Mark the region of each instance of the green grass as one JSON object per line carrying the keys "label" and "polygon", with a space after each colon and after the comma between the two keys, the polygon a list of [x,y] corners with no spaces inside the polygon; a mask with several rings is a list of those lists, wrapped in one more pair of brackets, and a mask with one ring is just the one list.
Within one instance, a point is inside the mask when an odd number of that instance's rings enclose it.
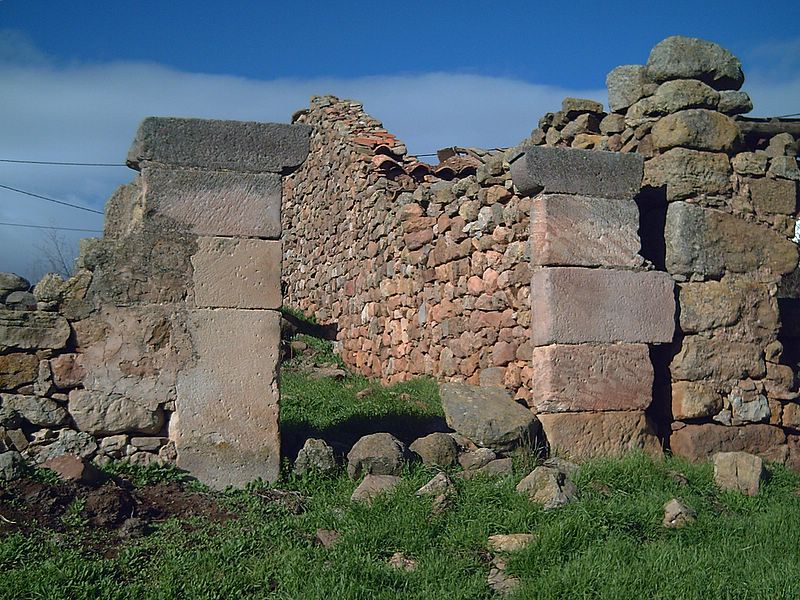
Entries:
{"label": "green grass", "polygon": [[[582,492],[579,502],[547,513],[514,491],[515,483],[530,470],[530,459],[518,458],[514,476],[497,479],[456,480],[457,492],[452,508],[438,516],[431,511],[431,498],[417,498],[413,492],[435,473],[421,464],[409,467],[397,492],[366,506],[349,502],[356,485],[341,472],[329,477],[285,475],[278,487],[302,494],[305,511],[298,515],[281,503],[265,500],[259,484],[218,495],[219,502],[238,517],[223,523],[194,519],[188,523],[173,520],[157,525],[151,535],[124,543],[116,558],[103,558],[81,547],[81,536],[92,534],[82,523],[79,504],[68,513],[75,526],[67,534],[44,531],[0,538],[0,599],[52,598],[59,599],[275,598],[280,599],[486,599],[495,597],[487,586],[487,536],[499,533],[535,533],[533,545],[509,558],[508,569],[522,580],[514,599],[559,599],[792,599],[800,597],[800,495],[800,477],[776,466],[760,495],[754,498],[716,490],[709,465],[692,465],[676,459],[656,461],[638,453],[619,460],[594,461],[583,465],[576,479]],[[441,416],[434,382],[425,379],[386,388],[352,375],[338,381],[313,381],[306,370],[289,368],[283,374],[282,428],[286,431],[314,430],[328,434],[344,427],[399,418],[422,420]],[[679,531],[662,528],[663,504],[676,496],[698,511],[697,522]],[[176,477],[175,471],[151,469],[124,472],[140,484]],[[409,573],[389,568],[386,560],[398,550],[418,561],[418,570]],[[336,529],[342,536],[338,545],[326,550],[313,542],[316,528]]]}

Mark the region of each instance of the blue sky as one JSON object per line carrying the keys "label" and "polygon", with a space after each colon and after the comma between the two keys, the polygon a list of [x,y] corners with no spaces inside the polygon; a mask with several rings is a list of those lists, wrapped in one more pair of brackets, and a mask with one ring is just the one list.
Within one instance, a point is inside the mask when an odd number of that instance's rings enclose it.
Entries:
{"label": "blue sky", "polygon": [[[151,114],[284,121],[312,95],[330,93],[362,100],[366,108],[419,154],[449,145],[507,146],[525,138],[544,111],[557,109],[564,95],[580,95],[605,102],[604,75],[618,64],[644,63],[653,45],[672,34],[706,38],[727,47],[742,60],[756,114],[771,115],[800,112],[800,2],[674,1],[651,7],[636,2],[308,2],[225,2],[169,0],[107,1],[0,0],[0,158],[121,163],[140,119]],[[114,188],[134,175],[126,169],[21,166],[0,162],[0,183],[100,210]],[[103,217],[61,207],[0,189],[0,221],[100,229]],[[41,232],[0,226],[0,270],[14,270],[33,278],[41,274]],[[70,249],[81,234],[61,233]]]}

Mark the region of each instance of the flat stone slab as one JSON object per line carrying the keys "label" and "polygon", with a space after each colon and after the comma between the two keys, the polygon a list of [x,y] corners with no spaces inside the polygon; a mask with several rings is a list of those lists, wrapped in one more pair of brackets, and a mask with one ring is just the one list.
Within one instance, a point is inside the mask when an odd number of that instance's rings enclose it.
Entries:
{"label": "flat stone slab", "polygon": [[194,234],[207,236],[212,235],[254,237],[276,239],[281,236],[281,176],[276,174],[249,174],[215,171],[177,170],[152,167],[142,169],[146,208],[186,226]]}
{"label": "flat stone slab", "polygon": [[631,199],[639,193],[643,175],[644,158],[638,154],[548,147],[532,147],[511,163],[511,172],[514,184],[522,195],[534,195],[540,192],[555,194],[573,194],[597,197]]}
{"label": "flat stone slab", "polygon": [[641,272],[571,267],[538,268],[532,275],[531,292],[532,323],[531,334],[533,345],[540,346],[555,343],[567,344],[624,342],[631,343],[669,343],[673,338],[675,313],[674,283],[669,274],[660,272]]}
{"label": "flat stone slab", "polygon": [[279,172],[299,166],[309,153],[311,127],[298,124],[293,125],[225,120],[211,120],[188,118],[160,117],[149,117],[142,120],[127,157],[128,166],[138,169],[152,162],[171,166],[229,170],[244,172]]}
{"label": "flat stone slab", "polygon": [[613,345],[551,345],[534,348],[532,364],[532,406],[537,413],[556,412],[575,412],[621,410],[645,410],[652,400],[653,369],[647,345],[642,344],[617,344]]}
{"label": "flat stone slab", "polygon": [[17,311],[0,309],[0,353],[10,349],[28,350],[51,349],[57,350],[63,348],[66,344],[70,334],[70,326],[66,319],[58,314],[39,311]]}
{"label": "flat stone slab", "polygon": [[535,266],[596,266],[638,268],[644,264],[644,260],[639,254],[641,246],[638,233],[639,223],[639,213],[636,204],[632,200],[612,199],[556,194],[542,194],[532,199],[531,214],[531,264]]}
{"label": "flat stone slab", "polygon": [[673,454],[694,461],[702,461],[710,459],[716,452],[734,452],[745,451],[759,456],[766,461],[784,462],[788,454],[787,439],[783,430],[779,427],[763,424],[752,424],[736,427],[707,423],[709,424],[689,425],[671,433],[670,447]]}
{"label": "flat stone slab", "polygon": [[195,475],[199,480],[216,489],[232,486],[240,487],[260,477],[266,481],[275,481],[279,475],[280,457],[280,440],[278,428],[278,398],[277,367],[280,338],[280,313],[275,311],[221,309],[198,309],[189,312],[188,326],[196,356],[196,362],[178,375],[175,423],[170,424],[174,434],[178,456],[177,465]]}
{"label": "flat stone slab", "polygon": [[641,450],[649,454],[657,456],[662,454],[661,446],[652,426],[643,412],[636,411],[621,412],[539,414],[538,416],[552,453],[577,461],[600,457],[620,456],[630,451]]}
{"label": "flat stone slab", "polygon": [[279,309],[282,303],[281,282],[282,247],[281,241],[253,239],[242,239],[218,237],[202,237],[197,239],[197,251],[192,257],[195,303],[198,307],[207,308]]}

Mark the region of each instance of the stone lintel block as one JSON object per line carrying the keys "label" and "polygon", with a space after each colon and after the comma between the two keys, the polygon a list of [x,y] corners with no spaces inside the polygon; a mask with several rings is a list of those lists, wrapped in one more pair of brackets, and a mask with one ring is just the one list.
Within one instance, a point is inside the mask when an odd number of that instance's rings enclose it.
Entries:
{"label": "stone lintel block", "polygon": [[641,344],[587,345],[556,345],[533,348],[532,405],[536,413],[579,412],[629,410],[645,410],[652,402],[653,369],[647,345]]}
{"label": "stone lintel block", "polygon": [[785,462],[788,452],[786,436],[781,428],[765,424],[752,424],[736,427],[708,423],[710,424],[688,425],[671,433],[670,446],[673,454],[694,461],[702,461],[710,459],[716,452],[734,452],[743,451],[755,454],[768,461]]}
{"label": "stone lintel block", "polygon": [[279,475],[280,457],[280,440],[278,426],[278,409],[279,393],[277,375],[280,335],[280,313],[276,311],[221,309],[199,309],[189,311],[188,326],[196,358],[193,364],[184,369],[178,376],[175,421],[171,426],[177,449],[177,464],[213,488],[222,489],[228,486],[241,487],[259,477],[266,481],[275,481]]}
{"label": "stone lintel block", "polygon": [[639,254],[641,246],[638,233],[639,223],[639,213],[636,204],[632,200],[598,198],[557,194],[542,194],[532,199],[531,216],[531,263],[535,266],[598,266],[636,268],[643,266],[644,260]]}
{"label": "stone lintel block", "polygon": [[790,274],[798,264],[798,246],[768,227],[746,221],[728,213],[683,202],[673,202],[668,206],[665,230],[666,252],[666,266],[669,273],[685,275],[696,273],[712,278],[718,278],[726,272],[745,273],[766,269],[776,275]]}
{"label": "stone lintel block", "polygon": [[535,346],[554,344],[611,343],[619,342],[636,343],[667,343],[673,340],[675,314],[674,282],[666,272],[640,272],[604,269],[590,269],[574,267],[539,268],[533,273],[531,286],[532,328],[532,341]]}
{"label": "stone lintel block", "polygon": [[538,416],[552,453],[568,459],[577,461],[600,457],[620,456],[630,451],[641,450],[652,455],[662,455],[661,444],[654,432],[653,426],[642,411],[626,411],[624,412],[569,413],[539,414]]}
{"label": "stone lintel block", "polygon": [[311,127],[298,124],[293,125],[225,120],[211,120],[191,118],[149,117],[142,120],[127,157],[127,164],[137,170],[150,163],[181,167],[229,170],[243,172],[267,172],[280,173],[300,165],[306,158],[309,151]]}
{"label": "stone lintel block", "polygon": [[195,303],[199,308],[279,309],[282,303],[281,280],[282,242],[270,240],[211,237],[200,237],[198,241],[197,253],[192,256]]}
{"label": "stone lintel block", "polygon": [[142,169],[142,177],[146,209],[186,226],[196,235],[218,235],[269,238],[278,239],[281,233],[281,176],[273,173],[255,174],[215,171],[180,170],[150,167]]}
{"label": "stone lintel block", "polygon": [[571,194],[609,198],[632,199],[639,193],[643,175],[643,157],[637,154],[549,147],[539,146],[530,148],[522,155],[515,159],[511,166],[511,171],[514,184],[523,195],[534,195],[540,192]]}

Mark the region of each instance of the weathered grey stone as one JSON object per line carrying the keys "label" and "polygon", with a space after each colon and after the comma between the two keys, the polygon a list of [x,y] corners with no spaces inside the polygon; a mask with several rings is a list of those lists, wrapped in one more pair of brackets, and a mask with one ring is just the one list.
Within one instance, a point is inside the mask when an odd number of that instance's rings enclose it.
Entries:
{"label": "weathered grey stone", "polygon": [[532,324],[531,339],[534,345],[626,342],[631,343],[666,343],[671,341],[674,333],[674,282],[668,274],[656,272],[641,272],[570,267],[540,268],[533,273],[531,283],[531,308],[536,317]]}
{"label": "weathered grey stone", "polygon": [[730,180],[731,170],[730,162],[726,154],[705,152],[684,148],[673,148],[649,160],[645,166],[644,184],[654,187],[666,187],[667,200],[671,201],[700,196],[723,196],[732,194],[732,185]]}
{"label": "weathered grey stone", "polygon": [[508,476],[513,473],[513,462],[511,458],[500,458],[493,460],[478,468],[463,471],[457,474],[458,477],[467,480],[477,477],[485,477],[492,478]]}
{"label": "weathered grey stone", "polygon": [[710,383],[703,381],[696,382],[676,381],[672,384],[672,415],[674,420],[680,420],[710,417],[718,413],[723,407],[723,397]]}
{"label": "weathered grey stone", "polygon": [[8,272],[0,272],[0,303],[4,302],[9,294],[16,291],[27,291],[30,287],[30,282],[24,278],[16,274]]}
{"label": "weathered grey stone", "polygon": [[709,277],[719,277],[726,271],[744,273],[765,269],[775,274],[788,274],[794,270],[798,261],[797,246],[793,243],[769,228],[745,221],[728,213],[683,202],[673,202],[668,207],[665,231],[667,271],[674,274],[689,275],[696,273]]}
{"label": "weathered grey stone", "polygon": [[737,154],[731,159],[731,163],[735,172],[739,174],[748,175],[766,175],[768,164],[768,157],[765,153],[749,152],[742,152]]}
{"label": "weathered grey stone", "polygon": [[606,76],[606,85],[608,89],[609,109],[614,112],[619,112],[623,111],[645,95],[644,86],[648,82],[644,65],[623,65],[615,68]]}
{"label": "weathered grey stone", "polygon": [[51,399],[32,395],[10,394],[0,394],[0,404],[6,409],[17,413],[30,423],[42,427],[56,427],[63,424],[67,418],[67,411]]}
{"label": "weathered grey stone", "polygon": [[579,495],[577,487],[566,474],[552,467],[538,466],[515,487],[518,493],[526,495],[529,499],[542,505],[544,510],[550,510],[570,503],[576,500]]}
{"label": "weathered grey stone", "polygon": [[672,529],[682,528],[690,524],[695,521],[697,515],[696,511],[677,499],[673,498],[664,505],[664,517],[662,522],[664,527]]}
{"label": "weathered grey stone", "polygon": [[533,391],[532,406],[537,413],[554,412],[574,412],[616,410],[644,410],[650,405],[652,398],[653,370],[647,345],[641,344],[619,344],[599,346],[555,344],[533,348],[531,387]]}
{"label": "weathered grey stone", "polygon": [[277,309],[282,305],[281,280],[282,250],[281,241],[254,239],[243,239],[220,237],[199,237],[197,254],[192,256],[195,303],[198,307],[209,308]]}
{"label": "weathered grey stone", "polygon": [[664,115],[690,108],[700,108],[717,109],[721,93],[700,81],[691,79],[679,79],[665,82],[658,86],[653,96],[654,106],[658,107],[659,113]]}
{"label": "weathered grey stone", "polygon": [[444,472],[440,472],[415,492],[417,496],[437,496],[441,494],[449,494],[455,491],[455,488],[451,479]]}
{"label": "weathered grey stone", "polygon": [[98,446],[94,437],[88,433],[76,431],[69,429],[63,429],[58,432],[58,437],[53,441],[43,446],[29,447],[29,451],[38,465],[50,459],[67,454],[74,454],[80,457],[85,458],[91,457],[97,450]]}
{"label": "weathered grey stone", "polygon": [[20,477],[25,473],[26,467],[25,461],[19,453],[14,451],[0,453],[0,482],[11,481]]}
{"label": "weathered grey stone", "polygon": [[462,453],[457,460],[464,470],[473,470],[484,466],[498,457],[495,452],[489,448],[476,448],[476,449]]}
{"label": "weathered grey stone", "polygon": [[752,382],[748,381],[749,386],[743,386],[741,382],[733,387],[731,392],[726,399],[725,406],[730,410],[731,418],[731,425],[736,426],[742,425],[748,423],[756,423],[769,421],[771,414],[769,404],[767,398],[762,392],[761,386],[755,387]]}
{"label": "weathered grey stone", "polygon": [[567,97],[562,100],[562,111],[569,120],[582,113],[603,113],[603,105],[599,102],[593,100],[580,98]]}
{"label": "weathered grey stone", "polygon": [[5,306],[9,309],[23,311],[32,311],[37,309],[37,300],[32,292],[15,291],[10,293],[5,300]]}
{"label": "weathered grey stone", "polygon": [[753,110],[753,104],[751,99],[747,93],[742,91],[724,90],[719,93],[719,101],[717,109],[724,114],[733,116],[747,113]]}
{"label": "weathered grey stone", "polygon": [[649,454],[657,456],[661,454],[661,445],[651,424],[643,412],[624,412],[538,414],[552,454],[556,453],[570,460],[579,461],[598,457],[619,456],[633,450],[641,450]]}
{"label": "weathered grey stone", "polygon": [[652,129],[652,142],[657,149],[664,150],[676,147],[681,147],[705,151],[718,151],[727,152],[731,150],[739,138],[739,129],[735,122],[729,117],[713,110],[691,108],[668,115],[656,122]]}
{"label": "weathered grey stone", "polygon": [[55,273],[47,273],[42,278],[34,287],[33,294],[37,302],[58,302],[62,297],[65,287],[65,282],[61,276]]}
{"label": "weathered grey stone", "polygon": [[794,139],[793,135],[787,132],[783,132],[776,135],[771,138],[765,152],[768,157],[773,158],[789,156],[793,158],[797,156],[798,146],[798,141]]}
{"label": "weathered grey stone", "polygon": [[105,454],[113,457],[120,458],[128,442],[128,436],[124,434],[105,437],[100,440],[98,451],[102,454]]}
{"label": "weathered grey stone", "polygon": [[386,475],[397,475],[401,472],[405,459],[405,449],[402,443],[389,433],[377,433],[364,436],[358,440],[347,455],[348,464],[347,469],[350,479],[356,479],[363,474]]}
{"label": "weathered grey stone", "polygon": [[647,62],[647,74],[653,81],[660,82],[673,79],[699,79],[717,90],[740,89],[744,79],[740,61],[729,51],[714,43],[700,39],[681,36],[671,36],[660,42],[653,48]]}
{"label": "weathered grey stone", "polygon": [[14,311],[0,309],[0,353],[9,349],[30,350],[49,349],[58,350],[65,346],[70,334],[70,326],[66,319],[56,314],[37,311]]}
{"label": "weathered grey stone", "polygon": [[708,460],[714,453],[722,452],[746,451],[761,456],[763,460],[784,462],[787,455],[786,436],[781,428],[765,424],[754,424],[737,427],[731,427],[715,424],[704,424],[700,425],[688,425],[672,433],[670,439],[670,447],[673,454],[695,461]]}
{"label": "weathered grey stone", "polygon": [[764,376],[766,369],[761,348],[757,344],[727,339],[723,337],[707,338],[696,335],[683,338],[680,352],[674,358],[670,367],[673,379],[689,381],[700,381],[708,379],[727,381],[748,377],[759,378]]}
{"label": "weathered grey stone", "polygon": [[354,491],[351,497],[351,501],[358,502],[370,503],[378,496],[390,493],[393,490],[402,482],[401,478],[397,476],[391,475],[367,474]]}
{"label": "weathered grey stone", "polygon": [[772,158],[769,165],[768,174],[774,177],[788,179],[796,181],[800,181],[800,169],[798,166],[796,157],[790,156],[778,156]]}
{"label": "weathered grey stone", "polygon": [[144,198],[142,192],[142,178],[138,177],[132,182],[120,185],[106,202],[104,220],[104,239],[116,239],[125,237],[141,226],[144,215]]}
{"label": "weathered grey stone", "polygon": [[140,125],[133,143],[128,153],[127,161],[130,166],[137,169],[152,163],[183,167],[197,167],[209,169],[220,169],[244,172],[280,172],[300,165],[308,155],[311,127],[297,124],[293,125],[222,120],[147,117]]}
{"label": "weathered grey stone", "polygon": [[537,433],[539,425],[535,416],[527,409],[515,402],[507,391],[500,388],[486,387],[482,388],[463,383],[454,382],[440,384],[440,396],[447,423],[450,427],[479,445],[501,451],[532,441]]}
{"label": "weathered grey stone", "polygon": [[0,355],[0,390],[13,390],[21,386],[32,383],[37,379],[39,361],[35,355],[22,353],[10,353],[12,354]]}
{"label": "weathered grey stone", "polygon": [[156,452],[170,440],[165,437],[150,437],[134,436],[130,438],[130,445],[140,451],[149,452]]}
{"label": "weathered grey stone", "polygon": [[214,488],[243,485],[258,478],[268,481],[277,480],[280,464],[280,437],[278,427],[278,398],[277,366],[280,335],[280,314],[276,311],[216,309],[190,310],[188,326],[196,358],[194,363],[178,373],[174,437],[178,454],[177,464]]}
{"label": "weathered grey stone", "polygon": [[414,453],[419,456],[424,464],[441,467],[448,467],[453,465],[457,462],[458,456],[458,448],[452,437],[448,433],[435,432],[426,436],[419,438],[409,445],[409,449]]}
{"label": "weathered grey stone", "polygon": [[150,409],[125,396],[118,394],[98,391],[84,390],[72,390],[69,395],[68,409],[79,430],[98,436],[112,435],[125,432],[136,432],[148,434],[157,434],[161,429],[164,422],[164,414],[160,408]]}
{"label": "weathered grey stone", "polygon": [[624,132],[626,126],[624,116],[619,114],[612,114],[614,113],[606,115],[600,122],[599,127],[601,133],[605,135],[610,135]]}
{"label": "weathered grey stone", "polygon": [[511,172],[514,184],[522,195],[534,195],[539,192],[573,194],[597,197],[631,199],[637,195],[641,187],[643,168],[643,157],[636,154],[625,154],[602,151],[541,147],[532,147],[512,163]]}
{"label": "weathered grey stone", "polygon": [[314,471],[321,473],[329,472],[335,469],[337,465],[335,460],[333,448],[322,439],[308,438],[299,452],[294,465],[294,471],[300,475]]}
{"label": "weathered grey stone", "polygon": [[643,266],[644,259],[638,254],[641,246],[638,233],[639,213],[636,204],[630,200],[597,198],[556,194],[542,194],[532,199],[531,212],[531,264],[535,266],[598,266],[635,268]]}
{"label": "weathered grey stone", "polygon": [[725,490],[739,491],[749,496],[754,496],[758,494],[761,482],[765,479],[766,475],[762,459],[758,456],[745,452],[735,451],[733,452],[719,452],[713,455],[714,473],[714,478],[716,485]]}
{"label": "weathered grey stone", "polygon": [[231,172],[177,170],[149,167],[142,171],[146,208],[185,226],[189,231],[197,235],[245,236],[276,239],[280,237],[281,177],[275,174],[246,174]]}

